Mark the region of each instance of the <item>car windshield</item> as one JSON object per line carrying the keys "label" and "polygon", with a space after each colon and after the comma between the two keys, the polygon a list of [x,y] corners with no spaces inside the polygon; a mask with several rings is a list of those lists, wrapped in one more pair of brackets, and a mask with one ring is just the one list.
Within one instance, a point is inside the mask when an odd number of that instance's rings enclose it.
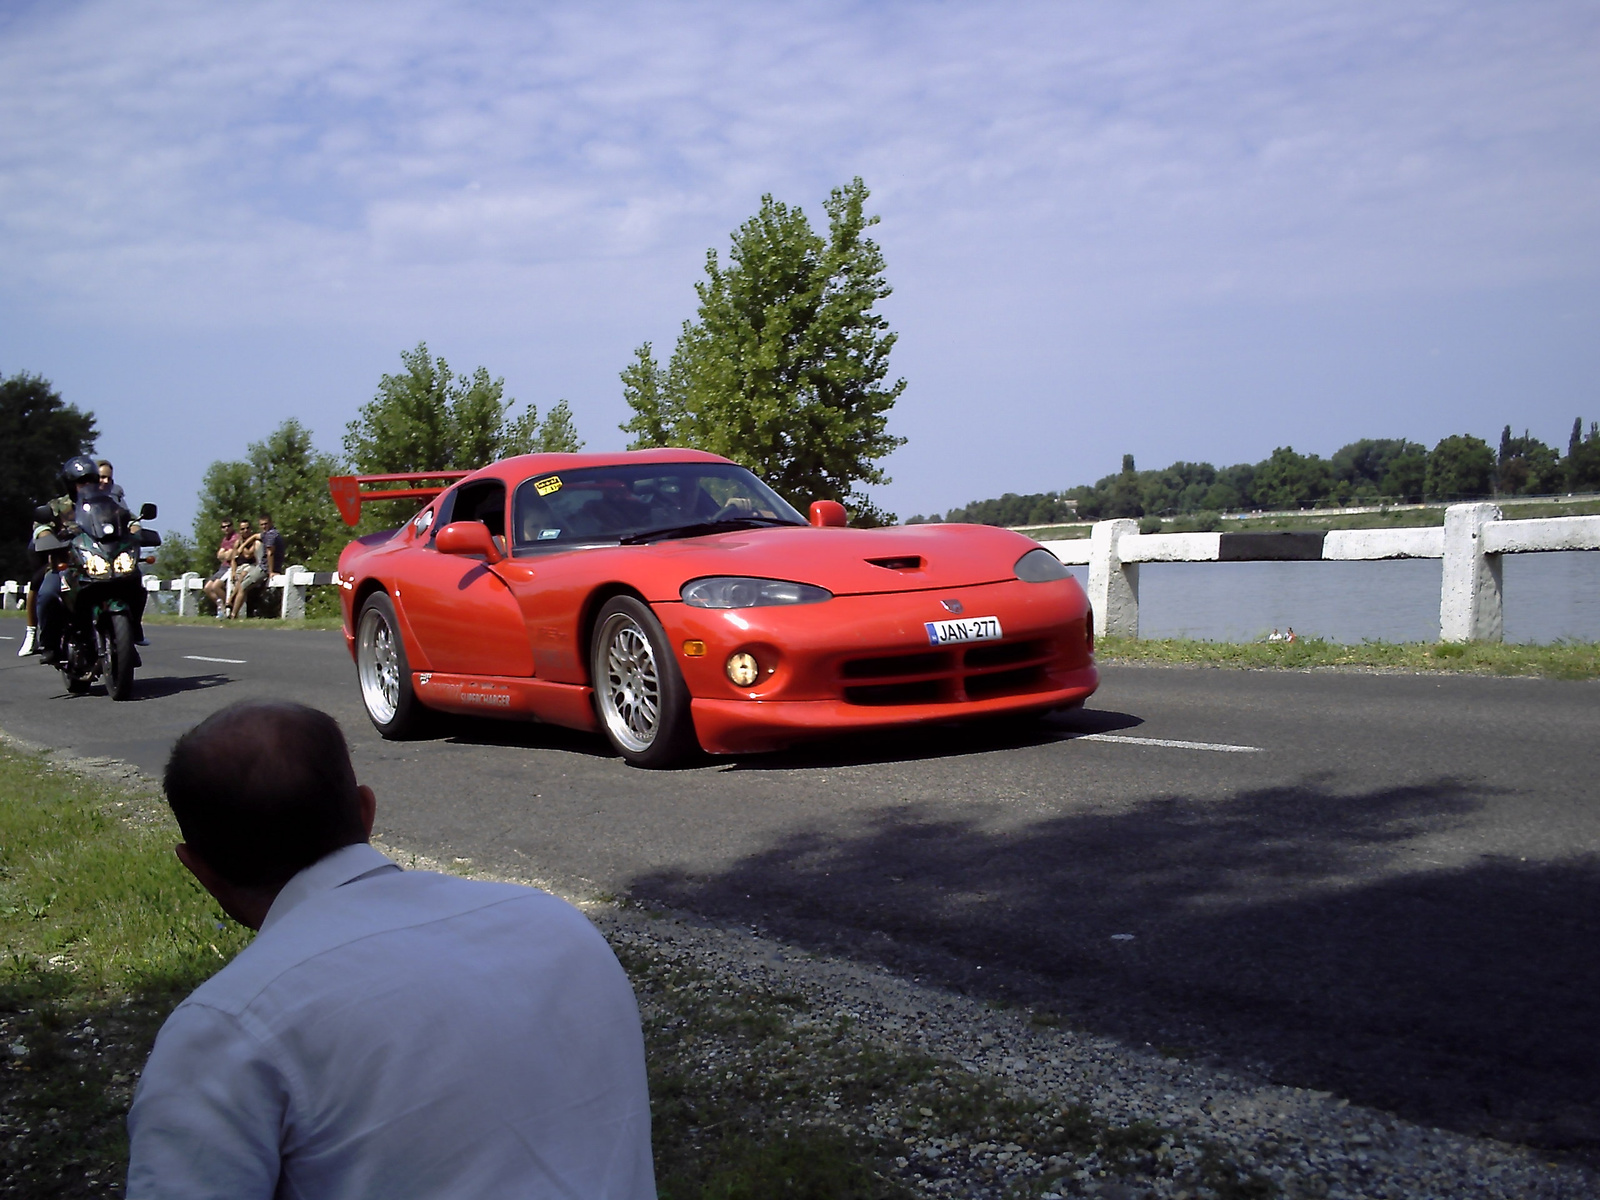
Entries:
{"label": "car windshield", "polygon": [[723,463],[654,463],[646,465],[593,467],[537,475],[525,481],[517,488],[514,512],[515,545],[518,552],[535,552],[579,544],[613,543],[713,531],[717,524],[807,524],[805,518],[745,468]]}

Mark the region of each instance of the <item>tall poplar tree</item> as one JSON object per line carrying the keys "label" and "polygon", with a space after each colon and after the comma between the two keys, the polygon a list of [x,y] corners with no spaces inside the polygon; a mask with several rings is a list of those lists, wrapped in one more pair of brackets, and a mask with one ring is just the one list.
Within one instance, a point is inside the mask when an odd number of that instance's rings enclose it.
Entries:
{"label": "tall poplar tree", "polygon": [[878,462],[906,440],[887,433],[888,413],[906,386],[903,378],[888,384],[889,356],[897,337],[874,306],[891,294],[880,249],[865,233],[879,219],[864,212],[869,191],[859,177],[832,192],[824,205],[829,221],[826,237],[815,232],[803,212],[764,195],[759,212],[735,231],[725,267],[714,249],[707,253],[705,278],[696,285],[699,304],[695,320],[685,322],[668,368],[663,373],[645,343],[621,376],[633,417],[621,428],[634,436],[629,448],[676,444],[711,451],[750,467],[801,510],[813,499],[832,499],[848,504],[859,524],[893,521],[868,501],[861,486],[890,482]]}

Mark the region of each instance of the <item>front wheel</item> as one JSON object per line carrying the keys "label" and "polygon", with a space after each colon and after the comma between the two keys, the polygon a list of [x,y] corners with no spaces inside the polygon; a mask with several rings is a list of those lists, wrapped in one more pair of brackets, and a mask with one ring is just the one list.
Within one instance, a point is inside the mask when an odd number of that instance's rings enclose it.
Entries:
{"label": "front wheel", "polygon": [[416,699],[404,647],[392,602],[385,592],[376,592],[362,605],[356,626],[356,657],[359,683],[364,706],[372,724],[385,739],[397,740],[415,736],[425,724],[428,710]]}
{"label": "front wheel", "polygon": [[699,750],[692,723],[688,693],[661,626],[647,605],[631,596],[618,596],[609,601],[598,614],[591,649],[591,670],[598,714],[609,742],[627,762],[638,767],[661,768],[681,763]]}
{"label": "front wheel", "polygon": [[111,698],[116,701],[131,700],[134,671],[135,653],[131,618],[127,613],[115,612],[110,615],[110,658],[107,686]]}

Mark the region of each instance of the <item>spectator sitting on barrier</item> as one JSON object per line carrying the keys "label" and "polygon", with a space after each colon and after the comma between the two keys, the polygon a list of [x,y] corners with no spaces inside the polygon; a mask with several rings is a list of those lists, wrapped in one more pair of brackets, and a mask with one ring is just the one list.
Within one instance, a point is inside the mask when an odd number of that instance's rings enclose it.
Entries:
{"label": "spectator sitting on barrier", "polygon": [[263,512],[259,519],[259,531],[253,535],[248,534],[248,522],[240,522],[246,531],[237,553],[237,561],[243,561],[247,554],[255,560],[242,568],[237,567],[230,615],[237,619],[251,597],[258,594],[274,574],[282,573],[284,550],[282,535],[275,529],[271,515]]}
{"label": "spectator sitting on barrier", "polygon": [[237,618],[244,606],[248,591],[261,581],[257,564],[260,547],[259,534],[254,531],[249,518],[241,518],[238,522],[239,540],[235,550],[232,568],[228,615],[232,618]]}
{"label": "spectator sitting on barrier", "polygon": [[232,569],[234,553],[240,539],[230,519],[223,519],[220,523],[220,541],[216,554],[219,567],[203,586],[202,592],[215,602],[219,616],[223,615],[226,599],[228,577]]}
{"label": "spectator sitting on barrier", "polygon": [[535,888],[402,869],[368,843],[377,807],[373,791],[357,783],[342,732],[331,716],[300,704],[257,701],[234,705],[213,715],[176,741],[163,784],[184,839],[177,856],[228,914],[260,936],[173,1011],[155,1041],[129,1112],[129,1199],[320,1197],[575,1197],[644,1200],[654,1197],[645,1061],[639,1015],[628,980],[603,938],[576,908]]}

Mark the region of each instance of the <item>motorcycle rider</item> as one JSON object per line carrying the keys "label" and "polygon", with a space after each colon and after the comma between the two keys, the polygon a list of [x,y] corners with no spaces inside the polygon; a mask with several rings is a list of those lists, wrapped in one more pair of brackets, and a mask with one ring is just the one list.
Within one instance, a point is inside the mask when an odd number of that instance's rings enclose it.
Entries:
{"label": "motorcycle rider", "polygon": [[[49,503],[53,525],[54,539],[63,550],[75,533],[77,506],[98,495],[109,495],[95,460],[87,455],[77,455],[63,464],[62,473],[69,490],[69,495],[58,497]],[[61,635],[65,617],[65,606],[61,596],[61,567],[66,565],[66,557],[52,552],[52,561],[37,591],[36,610],[39,652],[43,663],[53,667],[59,665],[62,657]],[[136,645],[148,645],[141,625],[147,597],[141,585],[137,590],[131,615]]]}

